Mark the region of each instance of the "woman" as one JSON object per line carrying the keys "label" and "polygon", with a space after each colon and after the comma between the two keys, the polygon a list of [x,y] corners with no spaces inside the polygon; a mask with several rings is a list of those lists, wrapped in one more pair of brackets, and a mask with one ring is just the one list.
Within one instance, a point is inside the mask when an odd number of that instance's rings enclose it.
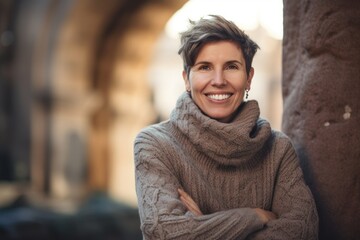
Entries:
{"label": "woman", "polygon": [[136,139],[134,148],[135,156],[136,186],[142,230],[145,239],[317,239],[318,219],[314,201],[309,189],[305,184],[296,154],[290,140],[282,133],[272,130],[268,122],[259,117],[259,107],[256,101],[244,101],[250,88],[254,70],[250,65],[258,47],[252,40],[231,22],[219,16],[210,16],[193,23],[191,27],[181,35],[181,47],[179,51],[183,59],[184,67],[183,75],[186,91],[178,100],[169,120],[146,128],[140,132]]}

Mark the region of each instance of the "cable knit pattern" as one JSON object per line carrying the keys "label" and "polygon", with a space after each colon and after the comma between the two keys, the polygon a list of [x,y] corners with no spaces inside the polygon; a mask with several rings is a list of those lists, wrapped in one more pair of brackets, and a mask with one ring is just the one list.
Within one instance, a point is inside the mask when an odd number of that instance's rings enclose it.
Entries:
{"label": "cable knit pattern", "polygon": [[[280,132],[272,131],[268,122],[259,118],[259,109],[256,101],[245,102],[240,106],[238,114],[231,123],[222,123],[205,116],[194,103],[188,94],[184,93],[179,99],[168,121],[145,128],[138,135],[134,144],[136,180],[136,187],[143,239],[287,239],[306,240],[317,239],[318,218],[313,198],[310,191],[304,182],[302,173],[294,150],[288,138]],[[196,201],[204,215],[196,217],[188,211],[179,199],[177,188],[183,188]],[[279,218],[269,222],[264,226],[253,208],[261,208],[274,212]]]}
{"label": "cable knit pattern", "polygon": [[201,113],[190,97],[185,93],[170,116],[171,122],[182,132],[187,135],[191,143],[195,146],[198,151],[203,152],[209,157],[223,165],[228,165],[239,166],[244,163],[249,165],[249,162],[254,156],[263,146],[270,136],[271,132],[269,123],[259,118],[259,109],[256,101],[250,101],[240,107],[240,112],[231,124],[222,123],[209,118]]}

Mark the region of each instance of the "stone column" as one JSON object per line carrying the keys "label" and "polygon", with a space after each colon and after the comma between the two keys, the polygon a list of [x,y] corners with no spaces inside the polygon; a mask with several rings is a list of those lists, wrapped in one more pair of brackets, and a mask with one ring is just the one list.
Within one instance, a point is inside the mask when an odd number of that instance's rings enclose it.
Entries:
{"label": "stone column", "polygon": [[284,0],[284,29],[283,52],[283,94],[284,100],[283,131],[291,137],[300,158],[305,177],[314,195],[318,210],[320,222],[320,239],[360,239],[360,233],[360,1],[342,0]]}

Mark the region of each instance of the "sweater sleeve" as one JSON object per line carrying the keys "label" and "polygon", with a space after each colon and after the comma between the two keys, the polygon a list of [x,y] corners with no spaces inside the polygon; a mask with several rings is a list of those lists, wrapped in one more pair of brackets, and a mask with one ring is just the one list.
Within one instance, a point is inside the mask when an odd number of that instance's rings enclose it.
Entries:
{"label": "sweater sleeve", "polygon": [[164,156],[163,152],[168,150],[159,148],[159,144],[148,134],[141,134],[136,138],[134,147],[135,163],[136,189],[138,200],[138,205],[141,223],[141,228],[144,239],[240,239],[244,239],[251,233],[263,228],[263,224],[254,210],[249,208],[234,209],[223,211],[201,216],[195,216],[188,211],[179,199],[177,189],[182,186],[177,177],[178,175],[168,161],[164,161]]}
{"label": "sweater sleeve", "polygon": [[289,141],[285,144],[285,152],[278,170],[277,180],[276,180],[271,211],[275,213],[278,217],[277,219],[269,221],[263,229],[251,235],[249,238],[253,240],[258,239],[298,240],[313,240],[318,239],[318,216],[314,200],[311,192],[304,180],[302,170],[300,167],[298,158],[292,145]]}

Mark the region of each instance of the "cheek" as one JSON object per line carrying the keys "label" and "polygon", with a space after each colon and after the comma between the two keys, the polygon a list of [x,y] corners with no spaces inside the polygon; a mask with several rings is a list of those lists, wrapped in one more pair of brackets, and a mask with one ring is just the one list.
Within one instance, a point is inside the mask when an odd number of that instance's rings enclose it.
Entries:
{"label": "cheek", "polygon": [[199,73],[195,72],[197,73],[190,73],[190,76],[189,76],[191,88],[194,90],[200,91],[206,87],[211,81],[212,77],[211,73]]}
{"label": "cheek", "polygon": [[235,90],[240,92],[245,90],[248,86],[249,85],[247,80],[246,75],[239,73],[229,74],[228,79],[231,84]]}
{"label": "cheek", "polygon": [[197,74],[192,74],[194,75],[190,75],[189,78],[189,85],[193,92],[194,91],[198,91],[201,87],[201,81],[202,83],[201,79],[200,79],[195,75]]}

